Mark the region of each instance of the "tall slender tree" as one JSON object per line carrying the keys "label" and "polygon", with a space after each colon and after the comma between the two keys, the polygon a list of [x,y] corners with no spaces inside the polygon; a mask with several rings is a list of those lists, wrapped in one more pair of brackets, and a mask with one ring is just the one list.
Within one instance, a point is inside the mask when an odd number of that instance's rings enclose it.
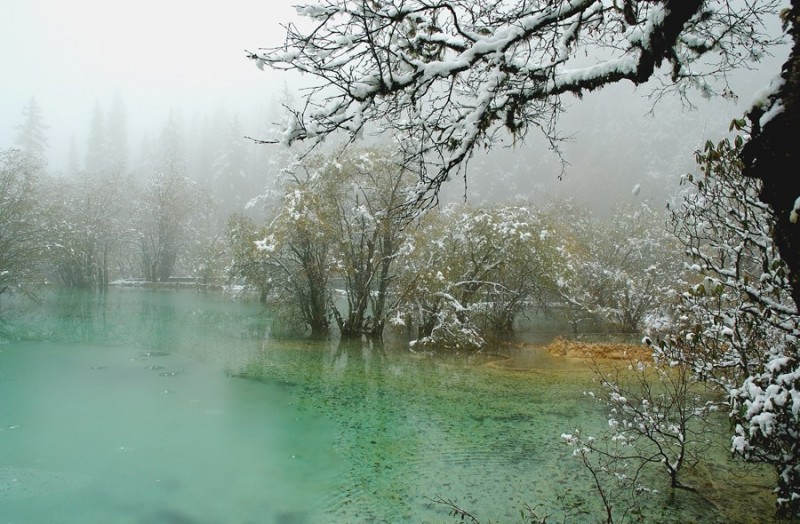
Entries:
{"label": "tall slender tree", "polygon": [[85,172],[93,174],[104,173],[109,167],[109,156],[108,137],[104,113],[98,101],[95,105],[90,123],[84,166]]}
{"label": "tall slender tree", "polygon": [[[235,210],[239,211],[243,209],[245,204],[252,193],[248,192],[247,183],[250,177],[247,171],[247,146],[238,116],[234,116],[227,125],[225,134],[222,140],[213,164],[214,172],[213,177],[215,194],[223,202],[223,209],[231,212]],[[248,193],[247,198],[242,193],[243,191]]]}
{"label": "tall slender tree", "polygon": [[127,111],[123,99],[119,93],[115,93],[112,99],[111,105],[107,115],[106,126],[107,136],[108,158],[113,174],[122,174],[127,167],[129,153],[127,123]]}
{"label": "tall slender tree", "polygon": [[67,171],[66,171],[69,176],[75,176],[79,174],[81,170],[78,149],[74,135],[73,135],[70,141],[70,146],[68,151],[67,160]]}
{"label": "tall slender tree", "polygon": [[15,145],[19,147],[22,151],[41,161],[46,159],[46,151],[48,147],[48,141],[46,135],[47,127],[44,122],[41,108],[35,98],[31,98],[23,109],[23,122],[16,127],[17,132],[15,140]]}
{"label": "tall slender tree", "polygon": [[158,164],[157,168],[170,174],[183,176],[187,175],[188,168],[182,122],[181,116],[174,111],[170,111],[169,115],[161,130],[156,153],[157,160]]}

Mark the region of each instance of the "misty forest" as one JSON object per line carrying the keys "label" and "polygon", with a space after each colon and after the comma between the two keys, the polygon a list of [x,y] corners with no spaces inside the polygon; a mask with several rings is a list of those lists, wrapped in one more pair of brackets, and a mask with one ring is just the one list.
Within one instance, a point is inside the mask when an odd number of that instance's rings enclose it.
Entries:
{"label": "misty forest", "polygon": [[[91,103],[9,79],[0,139],[0,521],[9,522],[116,523],[625,523],[755,523],[793,521],[800,515],[800,185],[797,141],[800,119],[800,2],[769,0],[315,0],[288,10],[272,35],[231,57],[254,73],[215,104],[191,104],[190,88],[169,104],[132,86],[93,90]],[[253,87],[261,91],[257,103],[244,96]]]}

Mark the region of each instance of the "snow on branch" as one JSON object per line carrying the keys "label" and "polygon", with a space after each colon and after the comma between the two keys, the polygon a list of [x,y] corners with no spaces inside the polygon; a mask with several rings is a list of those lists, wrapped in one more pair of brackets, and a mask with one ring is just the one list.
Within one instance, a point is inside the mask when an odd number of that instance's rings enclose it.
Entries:
{"label": "snow on branch", "polygon": [[528,129],[539,129],[556,149],[560,140],[553,124],[562,108],[560,96],[569,92],[577,95],[624,79],[640,85],[658,73],[662,65],[669,64],[668,79],[661,88],[682,91],[693,85],[709,90],[708,76],[724,79],[724,73],[748,60],[756,60],[776,41],[766,36],[760,21],[777,8],[776,0],[745,0],[745,9],[735,9],[725,0],[669,0],[620,2],[608,0],[453,0],[449,1],[405,0],[374,2],[359,0],[322,0],[296,8],[308,24],[288,26],[284,45],[248,53],[259,67],[305,72],[320,81],[304,93],[304,107],[295,111],[293,120],[284,131],[283,142],[309,141],[312,145],[342,131],[353,140],[367,129],[393,134],[404,153],[406,164],[420,174],[412,200],[418,205],[434,202],[440,185],[449,177],[462,171],[476,146],[493,144],[504,131],[523,139]]}

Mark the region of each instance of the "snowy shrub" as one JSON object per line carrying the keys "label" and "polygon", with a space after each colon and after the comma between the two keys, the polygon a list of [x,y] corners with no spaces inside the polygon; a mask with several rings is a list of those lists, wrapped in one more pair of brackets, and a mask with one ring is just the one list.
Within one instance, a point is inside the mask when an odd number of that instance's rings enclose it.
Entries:
{"label": "snowy shrub", "polygon": [[726,139],[716,145],[709,143],[696,155],[702,176],[687,175],[684,180],[692,187],[672,214],[675,237],[680,239],[691,262],[687,266],[695,275],[693,285],[683,292],[675,317],[676,330],[650,343],[657,357],[690,366],[696,377],[716,386],[725,396],[734,428],[732,452],[745,459],[774,465],[777,472],[777,505],[780,514],[795,515],[800,511],[800,410],[798,336],[800,332],[800,317],[793,300],[785,266],[778,254],[771,235],[775,220],[772,210],[759,200],[760,181],[742,177],[739,157],[744,140],[739,136],[732,141]]}

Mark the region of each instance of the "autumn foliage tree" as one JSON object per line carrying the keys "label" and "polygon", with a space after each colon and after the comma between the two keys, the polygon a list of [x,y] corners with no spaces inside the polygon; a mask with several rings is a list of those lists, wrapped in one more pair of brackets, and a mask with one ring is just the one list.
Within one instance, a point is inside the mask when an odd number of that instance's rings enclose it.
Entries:
{"label": "autumn foliage tree", "polygon": [[266,299],[279,307],[279,312],[286,318],[293,318],[306,327],[315,335],[327,334],[331,321],[330,307],[332,300],[332,290],[329,284],[333,266],[332,250],[333,236],[324,215],[321,201],[323,197],[317,189],[318,177],[305,171],[288,175],[283,187],[283,194],[272,217],[262,231],[263,237],[255,241],[256,251],[255,256],[260,266],[259,282],[266,283]]}
{"label": "autumn foliage tree", "polygon": [[352,149],[343,155],[330,158],[319,171],[320,181],[325,187],[324,192],[327,219],[333,229],[335,268],[334,275],[343,281],[344,304],[334,302],[332,311],[340,332],[344,337],[381,336],[394,300],[391,295],[396,277],[395,263],[406,234],[400,216],[411,174],[402,167],[388,151],[375,148]]}
{"label": "autumn foliage tree", "polygon": [[[405,195],[408,173],[385,151],[375,148],[366,148],[339,155],[324,155],[309,159],[286,170],[281,187],[282,197],[277,202],[268,224],[261,228],[255,251],[241,245],[234,259],[234,270],[258,287],[267,301],[283,304],[282,310],[294,309],[314,333],[325,333],[334,321],[342,337],[381,337],[388,315],[392,308],[390,293],[395,279],[393,267],[404,235],[402,222],[398,217]],[[245,238],[244,229],[253,229],[246,221],[237,218],[231,231],[238,238]]]}

